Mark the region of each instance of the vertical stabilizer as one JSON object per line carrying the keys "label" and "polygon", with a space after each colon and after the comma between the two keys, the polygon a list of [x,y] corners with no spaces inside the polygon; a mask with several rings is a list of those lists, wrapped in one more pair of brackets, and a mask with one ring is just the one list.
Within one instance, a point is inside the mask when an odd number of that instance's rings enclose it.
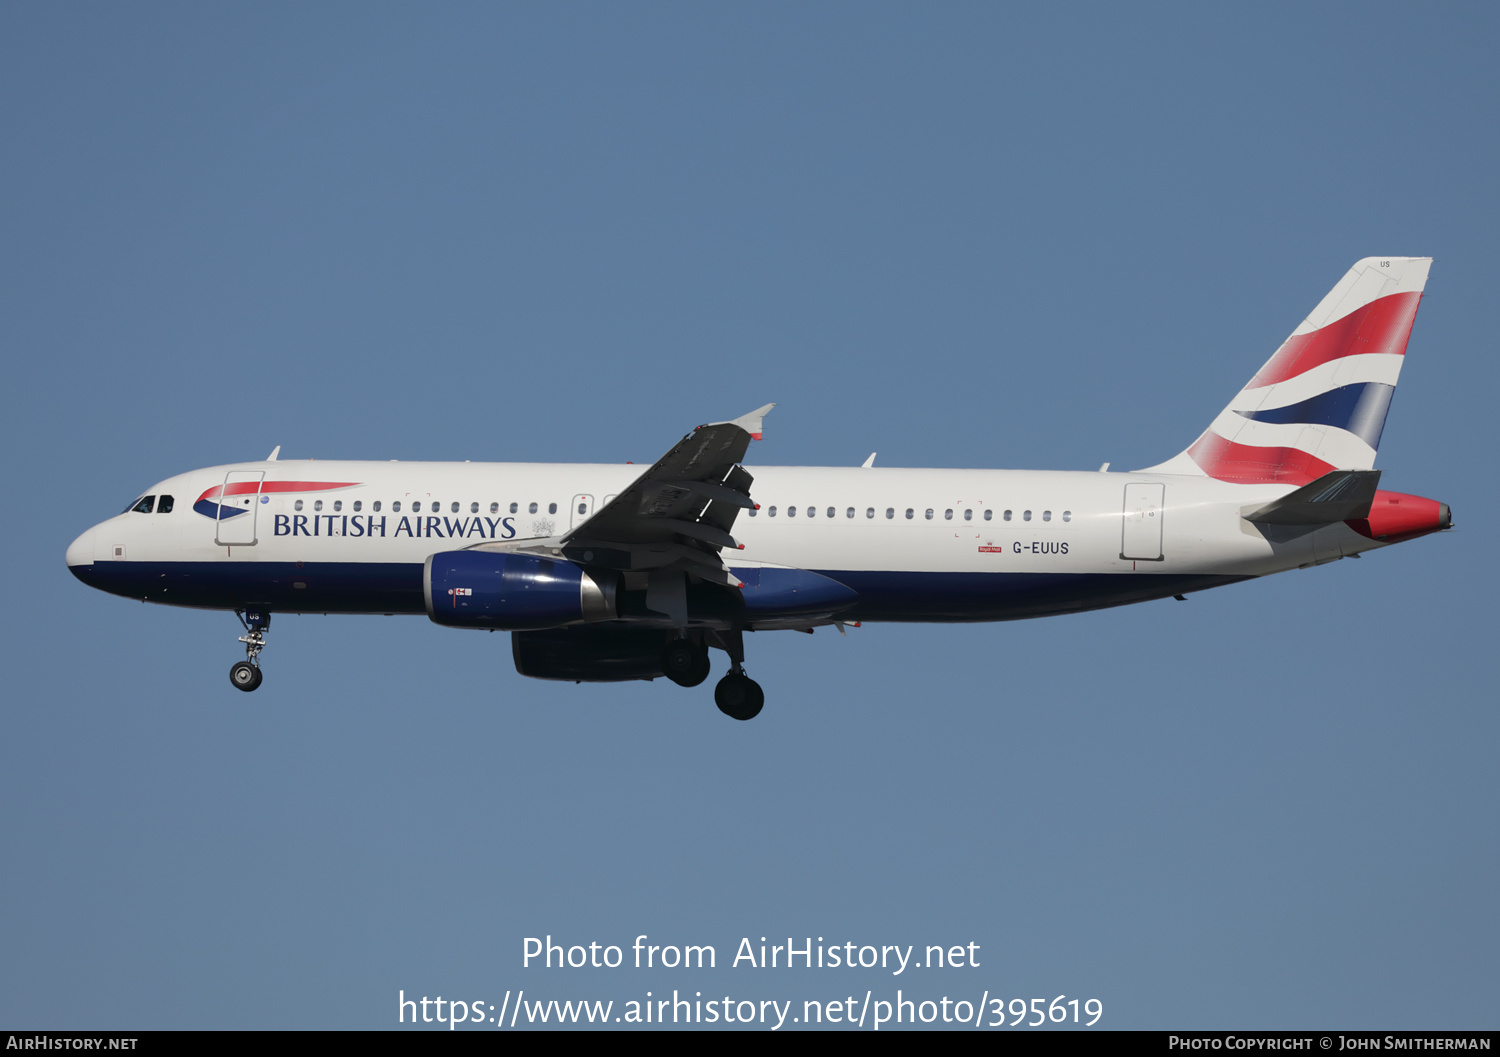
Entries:
{"label": "vertical stabilizer", "polygon": [[1304,485],[1336,469],[1371,470],[1432,258],[1378,257],[1358,261],[1190,447],[1172,459],[1141,472],[1205,475],[1226,481]]}

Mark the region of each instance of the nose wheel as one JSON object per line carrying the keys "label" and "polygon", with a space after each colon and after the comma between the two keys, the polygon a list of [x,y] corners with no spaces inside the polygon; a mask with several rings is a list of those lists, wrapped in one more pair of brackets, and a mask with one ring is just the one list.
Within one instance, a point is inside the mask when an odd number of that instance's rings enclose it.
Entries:
{"label": "nose wheel", "polygon": [[244,692],[251,692],[258,688],[263,680],[263,673],[258,664],[258,656],[265,645],[265,636],[270,620],[269,611],[243,611],[235,611],[247,633],[237,640],[245,644],[246,659],[234,664],[230,671],[230,681],[235,688]]}
{"label": "nose wheel", "polygon": [[260,668],[248,661],[241,661],[234,664],[230,671],[230,681],[237,689],[247,692],[252,691],[259,687],[263,679],[263,674]]}

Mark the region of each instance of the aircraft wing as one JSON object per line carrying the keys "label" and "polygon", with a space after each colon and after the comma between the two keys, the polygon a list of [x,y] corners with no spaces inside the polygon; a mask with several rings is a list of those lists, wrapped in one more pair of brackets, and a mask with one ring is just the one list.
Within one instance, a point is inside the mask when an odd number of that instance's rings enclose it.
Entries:
{"label": "aircraft wing", "polygon": [[748,494],[753,478],[740,464],[751,440],[761,437],[763,417],[776,405],[769,404],[736,419],[699,426],[586,521],[561,537],[479,545],[483,548],[557,553],[582,564],[628,571],[658,569],[678,565],[707,579],[736,584],[719,555],[723,548],[740,548],[730,532],[740,510],[756,507]]}

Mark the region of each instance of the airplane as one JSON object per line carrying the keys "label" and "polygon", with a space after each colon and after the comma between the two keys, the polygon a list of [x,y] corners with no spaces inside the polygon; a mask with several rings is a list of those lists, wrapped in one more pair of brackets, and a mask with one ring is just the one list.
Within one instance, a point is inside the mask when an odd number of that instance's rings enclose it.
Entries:
{"label": "airplane", "polygon": [[652,466],[280,460],[278,447],[264,460],[196,470],[155,483],[119,514],[85,531],[66,549],[66,565],[85,585],[141,601],[236,612],[247,654],[229,672],[234,687],[253,692],[263,680],[259,659],[273,613],[424,614],[443,627],[510,632],[514,664],[522,676],[580,682],[666,679],[691,688],[711,674],[710,648],[726,652],[730,666],[713,693],[720,711],[742,721],[762,711],[764,690],[745,673],[744,633],[887,622],[977,622],[1049,616],[1161,599],[1342,559],[1452,527],[1450,507],[1435,500],[1381,489],[1374,459],[1432,259],[1390,257],[1359,260],[1192,444],[1163,463],[1134,472],[876,468],[873,453],[861,467],[746,467],[743,460],[771,404],[738,418],[696,427]]}

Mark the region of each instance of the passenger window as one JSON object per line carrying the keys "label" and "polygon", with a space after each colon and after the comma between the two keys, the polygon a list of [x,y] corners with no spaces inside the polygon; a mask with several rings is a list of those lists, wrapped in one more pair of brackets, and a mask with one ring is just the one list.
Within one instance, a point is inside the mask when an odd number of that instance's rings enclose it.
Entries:
{"label": "passenger window", "polygon": [[[856,511],[854,507],[847,508],[846,517],[849,519],[854,519]],[[873,511],[870,512],[873,514]]]}
{"label": "passenger window", "polygon": [[496,514],[499,510],[499,506],[498,502],[492,502],[489,507],[489,512],[492,514]]}
{"label": "passenger window", "polygon": [[964,521],[971,521],[972,519],[973,513],[972,509],[966,509],[964,512]]}
{"label": "passenger window", "polygon": [[[393,501],[392,506],[392,512],[400,512],[402,508],[401,501]],[[297,508],[300,509],[300,500]]]}
{"label": "passenger window", "polygon": [[316,500],[313,507],[314,511],[321,511],[323,507],[323,500]]}
{"label": "passenger window", "polygon": [[895,515],[895,512],[894,508],[887,508],[886,515],[887,519],[893,519]]}
{"label": "passenger window", "polygon": [[342,508],[342,504],[341,500],[335,500],[333,504],[333,510],[336,512],[340,512]]}
{"label": "passenger window", "polygon": [[[298,498],[294,503],[294,510],[299,512],[303,510],[304,506],[304,501]],[[396,508],[399,509],[399,503]]]}
{"label": "passenger window", "polygon": [[1012,511],[1007,509],[1003,514],[1003,520],[1007,522],[1012,521]]}
{"label": "passenger window", "polygon": [[787,510],[787,517],[796,517],[796,506],[789,506]]}
{"label": "passenger window", "polygon": [[1051,510],[1044,510],[1042,514],[1042,520],[1045,522],[1050,522],[1051,518]]}
{"label": "passenger window", "polygon": [[587,503],[580,503],[577,508],[577,512],[579,515],[583,515],[587,513]]}
{"label": "passenger window", "polygon": [[132,508],[132,512],[152,513],[155,499],[155,495],[151,495],[141,498]]}
{"label": "passenger window", "polygon": [[906,519],[911,520],[914,516],[914,508],[906,508],[905,515]]}
{"label": "passenger window", "polygon": [[756,517],[760,510],[756,507],[751,507],[747,512],[749,517]]}
{"label": "passenger window", "polygon": [[873,519],[875,515],[875,508],[867,508],[866,515],[868,519]]}
{"label": "passenger window", "polygon": [[169,513],[173,510],[174,502],[173,496],[169,495],[163,495],[159,497],[156,509],[156,513]]}
{"label": "passenger window", "polygon": [[777,507],[773,505],[769,507],[768,516],[773,517],[777,516]]}
{"label": "passenger window", "polygon": [[375,512],[380,512],[382,507],[382,502],[377,500],[372,503],[372,510]]}
{"label": "passenger window", "polygon": [[1071,510],[1065,510],[1062,514],[1062,520],[1065,522],[1071,522]]}
{"label": "passenger window", "polygon": [[452,502],[450,510],[451,513],[458,513],[460,509],[460,504],[457,502]]}
{"label": "passenger window", "polygon": [[1023,521],[1028,522],[1030,521],[1032,516],[1032,512],[1028,509],[1023,512]]}
{"label": "passenger window", "polygon": [[362,501],[356,500],[352,502],[352,508],[355,513],[359,512],[362,508]]}
{"label": "passenger window", "polygon": [[518,505],[516,502],[512,502],[509,506],[509,512],[512,514],[516,514],[518,511]]}
{"label": "passenger window", "polygon": [[806,516],[811,518],[816,516],[816,506],[808,506]]}
{"label": "passenger window", "polygon": [[[836,513],[835,507],[827,507],[826,516],[830,518],[835,517]],[[850,507],[849,516],[853,517],[853,511]]]}
{"label": "passenger window", "polygon": [[548,509],[549,514],[557,514],[557,504],[554,502],[549,504]]}
{"label": "passenger window", "polygon": [[989,509],[985,509],[983,513],[983,519],[986,521],[991,521],[993,512]]}
{"label": "passenger window", "polygon": [[925,511],[925,519],[932,520],[934,515],[934,512],[932,508],[927,508]]}
{"label": "passenger window", "polygon": [[538,505],[535,501],[529,504],[529,513],[534,514],[538,513]]}
{"label": "passenger window", "polygon": [[945,520],[952,520],[953,516],[953,511],[951,508],[945,510]]}

